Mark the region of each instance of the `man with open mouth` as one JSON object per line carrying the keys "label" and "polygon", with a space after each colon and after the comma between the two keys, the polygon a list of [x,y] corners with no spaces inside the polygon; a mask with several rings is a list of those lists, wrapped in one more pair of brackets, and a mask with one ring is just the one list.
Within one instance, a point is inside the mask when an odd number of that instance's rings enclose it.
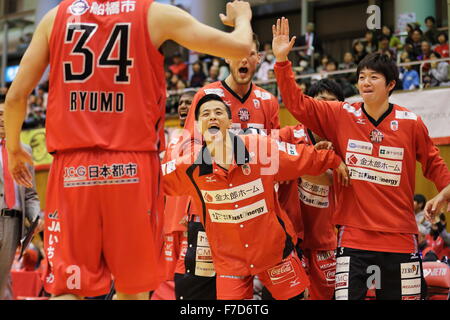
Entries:
{"label": "man with open mouth", "polygon": [[204,225],[216,271],[217,299],[250,299],[253,295],[253,279],[256,275],[276,299],[304,299],[304,291],[309,285],[309,281],[294,248],[296,240],[294,229],[286,213],[280,208],[277,192],[273,187],[279,181],[283,181],[304,175],[319,175],[330,168],[334,169],[337,177],[345,186],[348,179],[348,171],[341,159],[331,150],[315,150],[312,146],[287,144],[258,134],[234,135],[231,131],[231,110],[218,95],[208,94],[199,100],[194,110],[197,123],[197,129],[201,134],[203,143],[198,143],[192,140],[190,146],[183,142],[187,151],[181,158],[178,152],[167,152],[162,167],[164,191],[170,195],[190,195],[199,211],[202,224]]}

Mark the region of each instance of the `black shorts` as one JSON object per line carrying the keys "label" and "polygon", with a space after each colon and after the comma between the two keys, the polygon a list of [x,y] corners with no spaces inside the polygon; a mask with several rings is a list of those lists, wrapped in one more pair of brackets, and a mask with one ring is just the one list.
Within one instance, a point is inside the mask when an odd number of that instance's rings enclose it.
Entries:
{"label": "black shorts", "polygon": [[360,300],[365,299],[367,292],[369,288],[375,288],[376,296],[376,300],[417,300],[426,298],[426,285],[423,274],[422,261],[419,253],[395,253],[371,251],[340,247],[337,250],[335,296],[336,300]]}
{"label": "black shorts", "polygon": [[175,274],[175,294],[177,300],[216,300],[216,279],[214,267],[210,253],[210,248],[203,225],[199,222],[194,220],[195,216],[191,216],[188,226],[188,246],[185,257],[185,264],[186,274]]}

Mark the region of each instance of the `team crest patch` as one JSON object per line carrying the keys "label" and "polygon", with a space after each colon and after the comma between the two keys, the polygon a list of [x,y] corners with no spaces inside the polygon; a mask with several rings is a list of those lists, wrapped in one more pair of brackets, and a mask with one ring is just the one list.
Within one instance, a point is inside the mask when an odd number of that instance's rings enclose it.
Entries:
{"label": "team crest patch", "polygon": [[374,129],[370,134],[370,138],[373,143],[381,143],[383,141],[384,137],[383,133],[380,131],[376,129]]}
{"label": "team crest patch", "polygon": [[393,120],[392,122],[391,120],[390,127],[392,131],[397,131],[399,127],[399,124],[397,120]]}
{"label": "team crest patch", "polygon": [[250,114],[248,110],[249,109],[243,108],[241,108],[238,112],[238,114],[240,121],[245,122],[249,121],[250,119]]}
{"label": "team crest patch", "polygon": [[260,101],[257,99],[253,99],[255,109],[260,109]]}
{"label": "team crest patch", "polygon": [[250,175],[251,171],[251,169],[249,165],[248,164],[244,164],[242,167],[243,174],[246,175]]}
{"label": "team crest patch", "polygon": [[72,15],[79,16],[84,14],[88,11],[90,7],[86,0],[76,0],[69,8],[69,10]]}

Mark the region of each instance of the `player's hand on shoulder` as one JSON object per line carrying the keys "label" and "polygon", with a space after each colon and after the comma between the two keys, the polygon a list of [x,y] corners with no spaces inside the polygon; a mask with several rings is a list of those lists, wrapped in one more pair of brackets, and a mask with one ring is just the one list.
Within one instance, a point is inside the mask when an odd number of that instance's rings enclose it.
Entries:
{"label": "player's hand on shoulder", "polygon": [[320,141],[314,145],[314,148],[317,150],[334,150],[334,148],[332,142],[328,141]]}

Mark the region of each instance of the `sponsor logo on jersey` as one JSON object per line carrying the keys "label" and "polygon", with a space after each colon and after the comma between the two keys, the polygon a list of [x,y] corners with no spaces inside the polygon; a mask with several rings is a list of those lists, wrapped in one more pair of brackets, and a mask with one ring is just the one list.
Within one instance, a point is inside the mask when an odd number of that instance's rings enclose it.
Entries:
{"label": "sponsor logo on jersey", "polygon": [[399,124],[397,120],[393,120],[392,122],[391,120],[390,127],[392,131],[398,131],[399,127]]}
{"label": "sponsor logo on jersey", "polygon": [[206,182],[209,183],[215,182],[217,181],[214,176],[206,176]]}
{"label": "sponsor logo on jersey", "polygon": [[398,160],[403,160],[404,156],[404,148],[389,147],[385,146],[380,146],[379,151],[379,156],[383,158],[393,159]]}
{"label": "sponsor logo on jersey", "polygon": [[215,94],[221,97],[224,97],[225,96],[224,91],[223,89],[217,88],[212,88],[208,89],[204,89],[204,91],[206,95],[211,94]]}
{"label": "sponsor logo on jersey", "polygon": [[345,272],[349,272],[350,262],[350,257],[346,256],[344,257],[338,257],[336,260],[336,273]]}
{"label": "sponsor logo on jersey", "polygon": [[396,110],[395,118],[398,119],[415,120],[417,120],[417,115],[415,113],[406,111]]}
{"label": "sponsor logo on jersey", "polygon": [[419,262],[414,262],[410,263],[403,263],[399,266],[401,266],[401,277],[402,279],[415,278],[420,276],[420,266]]}
{"label": "sponsor logo on jersey", "polygon": [[201,190],[203,197],[207,203],[219,204],[232,203],[250,198],[260,194],[264,192],[264,187],[261,178],[232,188],[217,190]]}
{"label": "sponsor logo on jersey", "polygon": [[90,7],[87,1],[83,0],[78,0],[74,2],[73,2],[71,6],[69,8],[71,14],[77,16],[78,16],[82,15],[88,11]]}
{"label": "sponsor logo on jersey", "polygon": [[301,180],[301,183],[298,185],[306,191],[313,194],[322,196],[323,197],[328,197],[329,193],[329,186],[320,185],[311,183],[310,182],[305,180]]}
{"label": "sponsor logo on jersey", "polygon": [[306,134],[304,129],[299,129],[301,130],[293,130],[293,133],[295,138],[299,138],[306,137]]}
{"label": "sponsor logo on jersey", "polygon": [[370,136],[370,140],[374,143],[381,143],[383,141],[384,137],[383,133],[377,129],[375,129],[371,131]]}
{"label": "sponsor logo on jersey", "polygon": [[249,110],[245,108],[241,108],[238,112],[238,116],[241,122],[246,122],[250,120],[250,115]]}
{"label": "sponsor logo on jersey", "polygon": [[250,175],[251,173],[251,169],[250,165],[246,164],[245,164],[241,166],[243,174],[246,175]]}
{"label": "sponsor logo on jersey", "polygon": [[360,168],[356,167],[349,168],[350,174],[350,178],[358,180],[366,181],[378,184],[397,187],[400,184],[401,176],[397,175],[379,172],[367,169]]}
{"label": "sponsor logo on jersey", "polygon": [[421,292],[421,281],[420,277],[415,279],[401,280],[401,286],[402,292],[401,290],[402,295],[411,295],[420,294]]}
{"label": "sponsor logo on jersey", "polygon": [[360,117],[362,113],[361,109],[356,110],[355,107],[354,107],[347,103],[346,102],[343,106],[344,109],[348,112],[353,114],[357,117]]}
{"label": "sponsor logo on jersey", "polygon": [[444,277],[448,274],[447,273],[448,268],[446,267],[444,268],[424,268],[424,276],[425,278],[429,276],[438,277]]}
{"label": "sponsor logo on jersey", "polygon": [[361,118],[358,118],[356,121],[357,124],[364,125],[366,124],[365,119]]}
{"label": "sponsor logo on jersey", "polygon": [[260,101],[257,99],[253,99],[253,101],[255,109],[260,109]]}
{"label": "sponsor logo on jersey", "polygon": [[[273,284],[278,284],[283,282],[292,280],[292,279],[296,278],[296,273],[294,268],[290,260],[268,270],[268,274]],[[297,280],[294,285],[298,284]]]}
{"label": "sponsor logo on jersey", "polygon": [[287,149],[287,153],[294,156],[298,156],[297,149],[296,151],[296,146],[292,144],[288,143],[286,143]]}
{"label": "sponsor logo on jersey", "polygon": [[208,239],[206,235],[206,232],[202,231],[199,231],[197,237],[197,246],[209,247],[209,243]]}
{"label": "sponsor logo on jersey", "polygon": [[404,296],[402,296],[402,300],[421,300],[421,296],[419,293],[418,295]]}
{"label": "sponsor logo on jersey", "polygon": [[341,289],[343,290],[339,290],[335,291],[335,296],[336,300],[348,300],[348,289]]}
{"label": "sponsor logo on jersey", "polygon": [[348,141],[347,150],[359,153],[362,153],[371,155],[373,151],[373,144],[368,142],[361,141],[349,139]]}
{"label": "sponsor logo on jersey", "polygon": [[59,219],[59,215],[57,210],[53,211],[55,212],[49,212],[48,214],[48,218],[53,220],[57,220]]}
{"label": "sponsor logo on jersey", "polygon": [[380,171],[391,173],[402,173],[402,161],[397,161],[387,160],[375,157],[353,153],[346,152],[346,163],[347,165],[363,167]]}
{"label": "sponsor logo on jersey", "polygon": [[176,159],[175,159],[161,165],[162,169],[162,172],[163,176],[171,173],[176,170]]}
{"label": "sponsor logo on jersey", "polygon": [[262,100],[270,100],[272,96],[271,95],[270,93],[258,90],[254,90],[254,93],[256,97],[261,99]]}
{"label": "sponsor logo on jersey", "polygon": [[334,257],[334,251],[333,251],[329,250],[331,251],[326,251],[318,252],[316,256],[317,257],[317,261],[320,262]]}
{"label": "sponsor logo on jersey", "polygon": [[302,188],[300,186],[299,191],[300,200],[304,203],[304,204],[312,207],[321,208],[328,208],[329,206],[329,201],[328,197],[323,197],[311,194],[306,191]]}
{"label": "sponsor logo on jersey", "polygon": [[209,214],[212,222],[219,223],[241,223],[255,218],[268,212],[266,202],[264,199],[247,206],[236,209],[227,210],[223,210],[209,209]]}
{"label": "sponsor logo on jersey", "polygon": [[349,273],[347,272],[343,273],[340,273],[335,275],[335,290],[348,288],[349,280]]}
{"label": "sponsor logo on jersey", "polygon": [[209,262],[197,261],[195,267],[195,275],[197,276],[208,277],[212,277],[216,275],[216,274],[213,262]]}

